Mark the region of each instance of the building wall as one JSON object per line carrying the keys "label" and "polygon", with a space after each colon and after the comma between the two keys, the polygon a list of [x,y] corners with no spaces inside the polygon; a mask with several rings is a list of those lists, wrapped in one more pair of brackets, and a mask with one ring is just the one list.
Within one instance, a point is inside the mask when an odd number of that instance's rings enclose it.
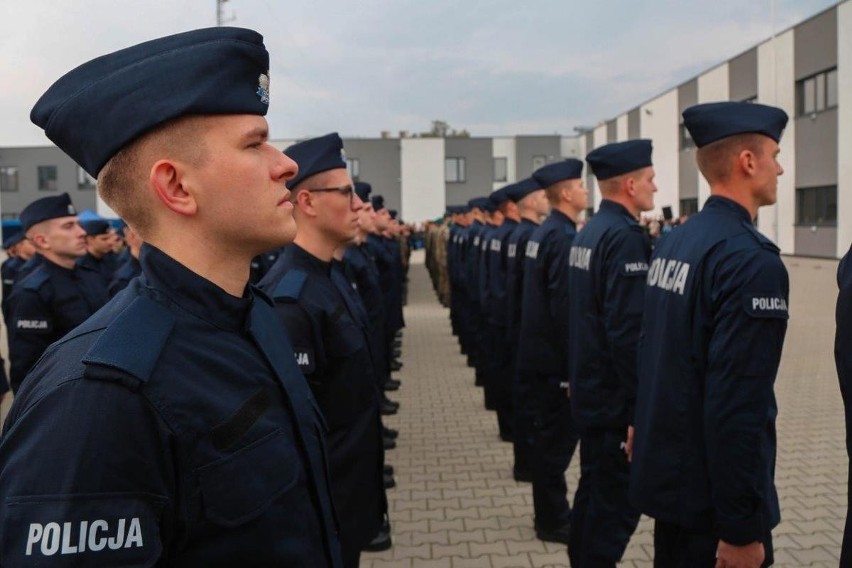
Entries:
{"label": "building wall", "polygon": [[730,61],[728,66],[729,78],[730,99],[733,101],[742,101],[752,99],[757,96],[758,88],[758,76],[757,67],[758,63],[757,48],[753,48],[740,55]]}
{"label": "building wall", "polygon": [[[600,199],[595,179],[591,169],[586,161],[584,168],[585,178],[585,184],[588,190],[588,207],[593,210],[596,209]],[[584,157],[596,147],[595,142],[595,134],[593,129],[582,135],[584,142]]]}
{"label": "building wall", "polygon": [[838,256],[845,254],[852,241],[852,157],[852,107],[852,2],[844,2],[837,7],[837,23],[838,27],[837,42],[838,64],[838,128],[837,149],[838,155],[845,158],[838,161],[838,213],[837,252]]}
{"label": "building wall", "polygon": [[606,122],[606,129],[607,143],[613,143],[618,141],[617,130],[617,120],[611,120]]}
{"label": "building wall", "polygon": [[464,204],[472,198],[489,194],[493,188],[493,171],[492,138],[445,138],[445,158],[462,157],[466,159],[466,180],[462,183],[446,183],[446,203],[452,205]]}
{"label": "building wall", "polygon": [[[54,145],[44,147],[16,147],[0,148],[0,166],[13,166],[18,168],[18,192],[0,192],[0,201],[2,201],[2,213],[5,218],[16,218],[23,208],[31,202],[40,198],[68,192],[77,210],[96,209],[96,192],[94,186],[87,189],[78,189],[78,165],[68,156]],[[40,191],[38,186],[38,166],[57,166],[56,190]]]}
{"label": "building wall", "polygon": [[561,137],[557,135],[550,136],[516,136],[516,179],[520,180],[529,177],[534,170],[534,159],[537,157],[543,157],[545,163],[550,163],[558,160],[561,156]]}
{"label": "building wall", "polygon": [[642,105],[640,114],[641,126],[641,138],[650,138],[653,142],[653,159],[655,174],[655,183],[658,189],[654,198],[655,206],[653,213],[661,215],[663,206],[671,206],[675,216],[679,211],[679,196],[678,187],[679,175],[678,150],[679,138],[678,89],[673,89]]}
{"label": "building wall", "polygon": [[574,136],[572,137],[562,137],[560,140],[560,154],[561,158],[572,158],[584,160],[585,156],[585,136]]}
{"label": "building wall", "polygon": [[446,198],[444,174],[445,143],[443,139],[429,138],[406,138],[400,140],[401,178],[401,202],[400,215],[404,221],[416,221],[436,218],[443,214],[446,206]]}
{"label": "building wall", "polygon": [[[593,206],[596,211],[599,206],[602,198],[601,197],[600,190],[596,179],[592,173],[590,168],[588,168],[590,177],[586,179],[591,179],[592,184],[588,186],[590,189],[590,197],[589,204]],[[593,143],[592,147],[588,149],[589,152],[594,149],[604,145],[608,143],[608,134],[606,124],[601,124],[593,132]]]}
{"label": "building wall", "polygon": [[628,112],[627,117],[627,139],[637,139],[641,137],[640,109],[638,107]]}
{"label": "building wall", "polygon": [[347,138],[343,140],[346,159],[359,159],[359,173],[358,180],[371,183],[373,195],[383,195],[387,209],[401,210],[402,203],[401,192],[401,174],[400,139],[367,139]]}
{"label": "building wall", "polygon": [[615,141],[619,142],[629,140],[628,131],[628,114],[626,113],[617,117],[616,122],[616,137]]}
{"label": "building wall", "polygon": [[508,184],[517,181],[516,174],[516,146],[514,137],[500,137],[492,139],[492,153],[494,158],[502,157],[507,159],[507,177],[505,181],[493,181],[493,191]]}
{"label": "building wall", "polygon": [[[679,175],[678,179],[679,189],[678,199],[697,199],[700,175],[695,159],[695,147],[682,147],[681,142],[682,113],[685,109],[698,103],[698,83],[697,78],[678,86],[678,107],[677,111],[678,129],[678,167]],[[678,201],[678,206],[675,210],[677,216],[681,215]]]}
{"label": "building wall", "polygon": [[[730,91],[729,88],[729,74],[728,63],[726,62],[704,73],[698,77],[698,86],[697,95],[699,104],[709,102],[729,100]],[[709,185],[703,177],[699,173],[698,180],[698,203],[700,209],[710,194]]]}

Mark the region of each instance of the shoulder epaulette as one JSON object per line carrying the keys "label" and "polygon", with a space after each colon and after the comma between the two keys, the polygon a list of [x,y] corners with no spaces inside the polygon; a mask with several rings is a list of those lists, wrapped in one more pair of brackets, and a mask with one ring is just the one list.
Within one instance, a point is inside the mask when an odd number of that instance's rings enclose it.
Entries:
{"label": "shoulder epaulette", "polygon": [[[98,339],[81,359],[86,368],[85,377],[106,380],[112,379],[124,382],[122,375],[129,375],[141,382],[147,382],[150,377],[175,324],[175,315],[163,306],[146,297],[137,297],[108,325]],[[115,370],[122,372],[116,375]]]}
{"label": "shoulder epaulette", "polygon": [[19,281],[18,285],[22,288],[27,289],[34,290],[38,289],[49,280],[49,274],[44,270],[37,268],[23,279]]}
{"label": "shoulder epaulette", "polygon": [[294,269],[287,272],[279,282],[272,295],[276,299],[287,299],[298,300],[307,277],[307,273],[298,269]]}

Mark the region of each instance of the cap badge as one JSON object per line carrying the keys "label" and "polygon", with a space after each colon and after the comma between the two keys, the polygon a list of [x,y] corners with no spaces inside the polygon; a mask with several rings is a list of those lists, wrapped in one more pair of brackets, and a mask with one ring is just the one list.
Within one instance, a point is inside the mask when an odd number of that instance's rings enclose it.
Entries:
{"label": "cap badge", "polygon": [[261,102],[267,105],[269,104],[269,94],[270,82],[269,75],[267,70],[267,74],[261,74],[258,79],[258,88],[256,92],[259,97]]}
{"label": "cap badge", "polygon": [[71,215],[76,215],[76,211],[73,205],[71,204],[70,203],[67,207],[68,214]]}

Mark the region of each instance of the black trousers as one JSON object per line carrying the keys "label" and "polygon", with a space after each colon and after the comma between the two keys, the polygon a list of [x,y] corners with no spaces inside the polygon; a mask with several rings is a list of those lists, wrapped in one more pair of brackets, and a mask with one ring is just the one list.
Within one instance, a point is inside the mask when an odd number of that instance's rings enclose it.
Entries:
{"label": "black trousers", "polygon": [[614,568],[622,556],[641,514],[631,506],[628,499],[629,465],[623,447],[626,438],[627,426],[617,430],[590,430],[581,434],[580,442],[581,476],[574,502],[569,540],[568,555],[572,568]]}
{"label": "black trousers", "polygon": [[[712,530],[697,530],[689,529],[659,520],[655,521],[654,539],[655,552],[654,557],[654,568],[714,568],[716,561],[716,552],[719,540]],[[774,563],[771,533],[763,539],[765,554],[765,560],[762,566],[767,567]]]}
{"label": "black trousers", "polygon": [[578,442],[578,437],[573,422],[570,399],[566,395],[566,391],[558,386],[560,381],[537,376],[532,388],[533,422],[533,501],[536,527],[548,530],[555,530],[571,521],[571,509],[568,499],[568,489],[565,479],[565,473],[569,466]]}

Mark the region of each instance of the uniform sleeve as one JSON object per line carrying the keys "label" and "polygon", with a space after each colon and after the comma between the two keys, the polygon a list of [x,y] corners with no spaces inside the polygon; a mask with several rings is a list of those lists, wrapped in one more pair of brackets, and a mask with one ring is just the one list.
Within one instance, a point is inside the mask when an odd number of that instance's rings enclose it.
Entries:
{"label": "uniform sleeve", "polygon": [[627,413],[628,422],[632,424],[635,406],[637,377],[637,347],[641,328],[645,283],[650,255],[650,242],[644,231],[637,227],[620,233],[610,244],[607,250],[605,295],[603,300],[603,316],[612,361],[621,386],[622,403]]}
{"label": "uniform sleeve", "polygon": [[0,565],[5,567],[28,566],[152,566],[161,558],[175,526],[174,509],[170,504],[175,493],[175,478],[168,433],[142,397],[119,385],[84,379],[70,380],[31,405],[26,396],[17,401],[7,422],[0,451]]}
{"label": "uniform sleeve", "polygon": [[712,285],[713,330],[708,349],[708,367],[705,385],[704,424],[708,463],[719,537],[737,546],[760,540],[771,530],[771,519],[764,518],[768,500],[775,497],[766,493],[771,488],[775,456],[774,420],[777,410],[773,389],[787,326],[788,275],[778,255],[762,249],[756,255],[742,252],[718,264]]}
{"label": "uniform sleeve", "polygon": [[[550,312],[558,339],[562,349],[563,358],[567,363],[567,356],[569,345],[569,332],[571,315],[568,290],[568,260],[573,237],[567,235],[554,238],[549,241],[544,252],[543,259],[546,277]],[[564,381],[568,379],[568,369],[566,364],[564,371]]]}
{"label": "uniform sleeve", "polygon": [[12,297],[10,306],[9,335],[10,378],[13,386],[17,388],[31,369],[55,338],[54,326],[55,324],[51,311],[39,295],[32,290],[22,289]]}

